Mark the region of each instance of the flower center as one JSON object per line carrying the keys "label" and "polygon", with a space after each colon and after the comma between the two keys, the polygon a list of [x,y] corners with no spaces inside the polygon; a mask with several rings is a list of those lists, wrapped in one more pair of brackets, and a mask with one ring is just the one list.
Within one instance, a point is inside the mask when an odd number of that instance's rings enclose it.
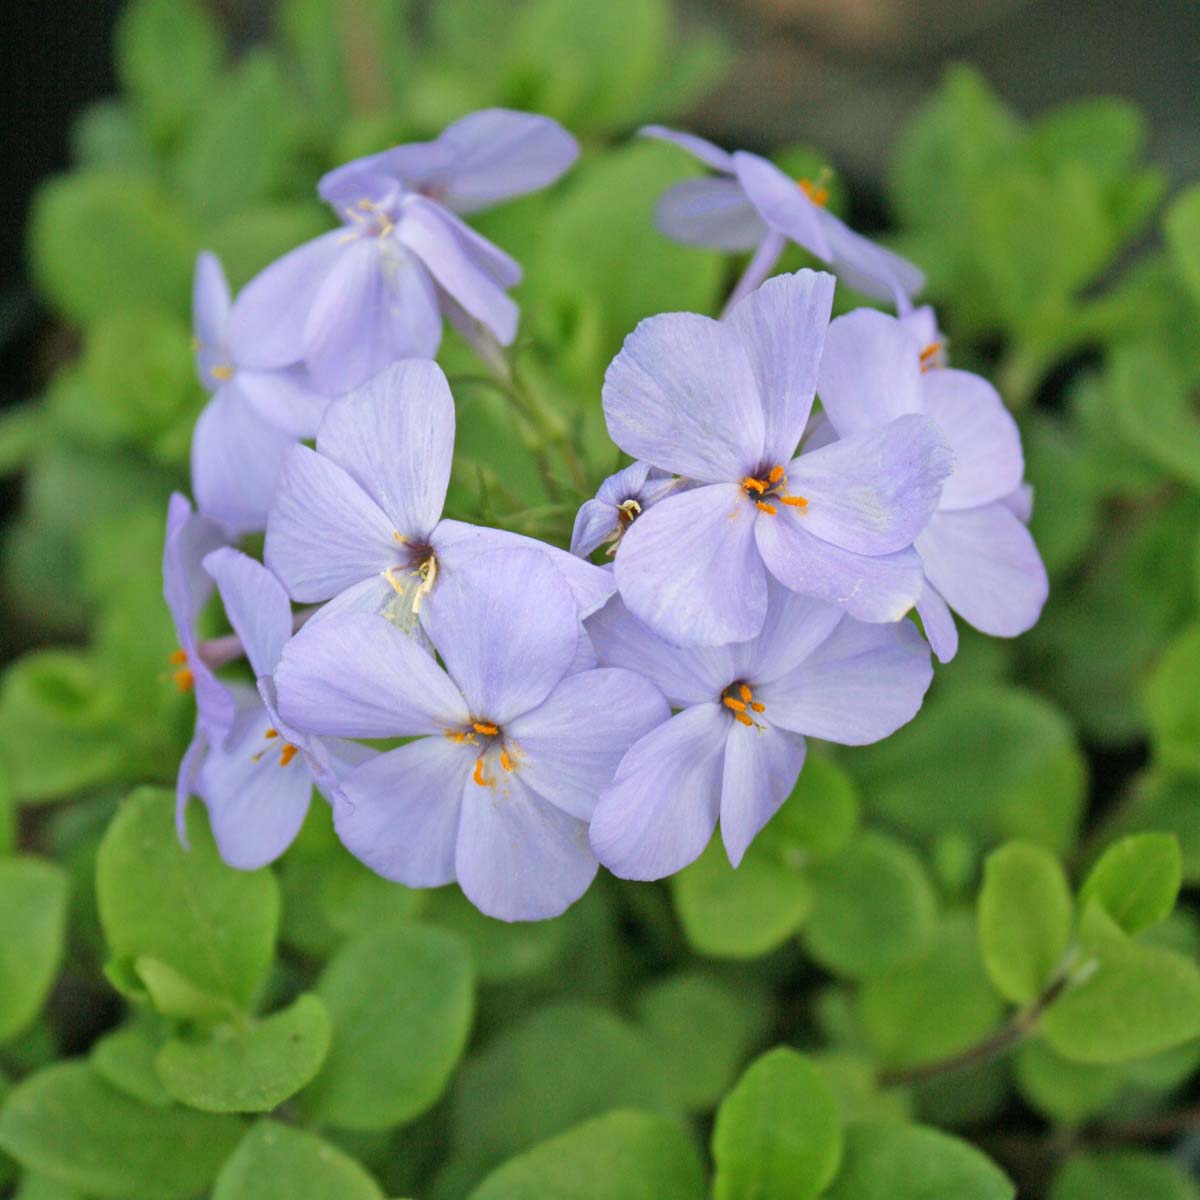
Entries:
{"label": "flower center", "polygon": [[642,512],[642,508],[639,502],[633,498],[628,498],[618,506],[618,522],[621,532],[625,531]]}
{"label": "flower center", "polygon": [[748,727],[763,728],[750,714],[754,713],[759,714],[765,712],[765,705],[754,699],[752,688],[744,682],[738,681],[728,686],[722,693],[721,702],[728,709],[735,720]]}
{"label": "flower center", "polygon": [[[438,560],[432,547],[425,543],[412,542],[395,530],[393,536],[397,543],[408,550],[408,562],[387,567],[382,573],[399,597],[411,597],[411,612],[415,615],[419,613],[422,602],[435,585],[438,572]],[[406,572],[409,577],[407,582],[397,578],[397,571]]]}
{"label": "flower center", "polygon": [[492,788],[496,785],[495,762],[506,773],[515,773],[519,764],[519,755],[515,747],[505,743],[502,728],[492,721],[472,719],[470,725],[459,729],[446,729],[445,736],[457,744],[477,747],[480,751],[475,763],[472,775],[473,780],[478,786]]}
{"label": "flower center", "polygon": [[[291,742],[284,741],[280,747],[279,766],[283,768],[288,766],[296,756],[299,751],[299,747]],[[272,727],[266,730],[264,736],[268,741],[272,741],[280,737],[279,731]],[[253,757],[256,762],[262,757],[265,750]]]}
{"label": "flower center", "polygon": [[807,178],[797,178],[796,184],[812,203],[822,208],[827,205],[829,198],[828,182],[831,176],[830,168],[824,167],[818,174],[814,181]]}
{"label": "flower center", "polygon": [[760,470],[757,474],[744,477],[740,482],[748,497],[753,500],[758,510],[769,515],[776,515],[778,511],[777,502],[800,510],[807,508],[808,502],[805,497],[791,495],[786,490],[787,479],[782,465],[775,465],[764,473]]}
{"label": "flower center", "polygon": [[392,233],[395,228],[395,223],[391,216],[382,206],[366,198],[361,198],[352,206],[343,209],[343,214],[346,221],[355,228],[348,236],[352,238],[359,235],[373,236],[382,238]]}

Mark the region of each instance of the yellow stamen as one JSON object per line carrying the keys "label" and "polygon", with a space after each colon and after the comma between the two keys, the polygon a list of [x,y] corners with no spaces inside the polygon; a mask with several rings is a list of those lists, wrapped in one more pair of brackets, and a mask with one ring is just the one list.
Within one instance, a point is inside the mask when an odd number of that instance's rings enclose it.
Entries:
{"label": "yellow stamen", "polygon": [[268,740],[276,738],[279,736],[278,730],[272,727],[267,729],[265,732],[265,736]]}
{"label": "yellow stamen", "polygon": [[802,508],[807,507],[808,503],[807,499],[802,496],[779,496],[780,502],[791,507]]}
{"label": "yellow stamen", "polygon": [[784,470],[781,465],[777,465],[771,469],[768,475],[768,480],[770,484],[776,484],[784,477]]}
{"label": "yellow stamen", "polygon": [[393,539],[399,544],[403,545],[408,543],[408,539],[395,530],[393,530]]}
{"label": "yellow stamen", "polygon": [[225,364],[219,364],[211,368],[210,371],[213,377],[218,380],[224,382],[233,378],[235,372],[232,366]]}
{"label": "yellow stamen", "polygon": [[822,208],[827,204],[829,197],[828,188],[814,183],[806,179],[799,179],[796,184],[814,204]]}
{"label": "yellow stamen", "polygon": [[179,665],[187,662],[187,652],[182,649],[177,649],[168,656],[168,661],[173,664]]}
{"label": "yellow stamen", "polygon": [[461,744],[469,742],[474,744],[475,740],[474,734],[468,731],[447,729],[445,732],[445,736],[458,744]]}
{"label": "yellow stamen", "polygon": [[942,347],[942,342],[939,340],[930,343],[921,350],[919,358],[922,372],[925,372],[937,366],[937,359]]}
{"label": "yellow stamen", "polygon": [[172,677],[176,687],[180,693],[185,694],[191,691],[194,686],[194,676],[192,671],[186,668],[182,668],[174,673]]}
{"label": "yellow stamen", "polygon": [[422,577],[422,582],[414,596],[412,608],[414,614],[418,614],[424,597],[431,591],[436,581],[438,570],[438,564],[436,556],[432,553],[418,568],[418,574]]}
{"label": "yellow stamen", "polygon": [[751,477],[745,477],[741,482],[741,486],[748,490],[752,490],[761,495],[767,490],[767,483],[762,480]]}
{"label": "yellow stamen", "polygon": [[724,705],[737,713],[744,713],[746,706],[745,702],[727,696],[722,699]]}
{"label": "yellow stamen", "polygon": [[389,583],[398,595],[403,595],[404,591],[402,587],[397,581],[394,574],[395,567],[387,567],[383,573]]}
{"label": "yellow stamen", "polygon": [[484,775],[484,760],[482,756],[477,759],[473,773],[473,779],[476,784],[480,786],[491,786],[493,781]]}
{"label": "yellow stamen", "polygon": [[500,731],[496,725],[489,723],[477,721],[473,723],[473,729],[480,734],[490,736],[495,736]]}
{"label": "yellow stamen", "polygon": [[775,506],[770,503],[759,500],[755,500],[756,507],[761,511],[770,515],[774,515],[778,512]]}
{"label": "yellow stamen", "polygon": [[753,727],[755,724],[751,718],[743,712],[734,712],[734,716],[739,722],[748,727]]}
{"label": "yellow stamen", "polygon": [[298,752],[298,747],[291,743],[285,743],[281,749],[279,764],[281,768],[289,765]]}
{"label": "yellow stamen", "polygon": [[744,683],[737,686],[742,700],[748,702],[752,700],[753,694],[752,689]]}
{"label": "yellow stamen", "polygon": [[751,710],[757,713],[761,713],[765,711],[765,706],[762,702],[752,701],[749,706]]}
{"label": "yellow stamen", "polygon": [[508,754],[506,749],[502,749],[500,755],[500,762],[503,769],[507,772],[513,772],[515,769],[515,765]]}

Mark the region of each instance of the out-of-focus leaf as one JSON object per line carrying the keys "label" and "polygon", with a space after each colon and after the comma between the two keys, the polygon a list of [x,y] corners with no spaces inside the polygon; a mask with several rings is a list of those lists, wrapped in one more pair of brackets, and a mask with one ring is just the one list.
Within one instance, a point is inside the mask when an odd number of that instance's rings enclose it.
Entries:
{"label": "out-of-focus leaf", "polygon": [[44,860],[22,856],[0,861],[0,1043],[6,1042],[30,1024],[42,1006],[57,973],[64,949],[67,909],[67,879],[59,866]]}
{"label": "out-of-focus leaf", "polygon": [[1080,891],[1079,902],[1082,909],[1091,901],[1099,902],[1110,918],[1127,934],[1135,935],[1165,919],[1174,907],[1181,883],[1182,867],[1180,850],[1174,835],[1167,833],[1143,833],[1125,837],[1107,848],[1089,873]]}
{"label": "out-of-focus leaf", "polygon": [[23,404],[5,408],[0,414],[0,476],[8,475],[23,466],[45,431],[44,412],[39,404]]}
{"label": "out-of-focus leaf", "polygon": [[1191,626],[1169,643],[1147,682],[1145,699],[1156,763],[1166,768],[1200,772],[1200,688],[1196,685],[1200,674],[1200,626]]}
{"label": "out-of-focus leaf", "polygon": [[153,169],[153,158],[130,105],[123,100],[105,99],[88,104],[74,119],[71,131],[71,153],[75,164],[82,167],[105,168],[128,172],[150,173]]}
{"label": "out-of-focus leaf", "polygon": [[170,1108],[175,1102],[162,1084],[155,1065],[156,1058],[163,1041],[163,1035],[152,1019],[137,1019],[105,1035],[92,1046],[89,1056],[90,1066],[104,1082],[144,1104],[156,1108]]}
{"label": "out-of-focus leaf", "polygon": [[1173,266],[1194,297],[1200,302],[1200,183],[1186,189],[1175,197],[1164,220],[1164,233]]}
{"label": "out-of-focus leaf", "polygon": [[1108,1109],[1121,1089],[1123,1077],[1119,1068],[1106,1065],[1074,1062],[1059,1055],[1040,1038],[1021,1045],[1014,1061],[1015,1080],[1022,1097],[1034,1110],[1053,1122],[1070,1126],[1077,1125]]}
{"label": "out-of-focus leaf", "polygon": [[257,204],[239,209],[208,227],[205,232],[205,246],[219,257],[232,289],[239,289],[261,270],[291,250],[327,231],[331,226],[331,215],[315,202],[298,201]]}
{"label": "out-of-focus leaf", "polygon": [[1200,882],[1200,776],[1188,773],[1176,773],[1152,770],[1139,775],[1130,785],[1132,793],[1128,801],[1122,804],[1112,832],[1117,835],[1150,830],[1167,831],[1175,835],[1181,852],[1183,880],[1191,885]]}
{"label": "out-of-focus leaf", "polygon": [[1183,1171],[1165,1158],[1140,1150],[1123,1149],[1118,1151],[1098,1152],[1080,1155],[1070,1160],[1056,1176],[1050,1192],[1050,1200],[1134,1200],[1199,1200],[1200,1188]]}

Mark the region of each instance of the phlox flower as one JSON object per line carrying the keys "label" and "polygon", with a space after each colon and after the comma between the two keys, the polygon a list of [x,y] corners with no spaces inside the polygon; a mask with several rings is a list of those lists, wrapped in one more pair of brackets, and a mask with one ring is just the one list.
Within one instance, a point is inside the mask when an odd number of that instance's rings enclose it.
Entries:
{"label": "phlox flower", "polygon": [[227,739],[214,743],[200,727],[181,767],[177,801],[177,822],[181,838],[185,835],[184,812],[189,796],[196,793],[206,805],[214,838],[224,862],[241,869],[255,869],[275,860],[292,843],[307,813],[314,784],[330,799],[336,793],[338,772],[366,760],[371,752],[356,744],[312,737],[289,726],[277,712],[272,675],[284,646],[292,633],[292,613],[285,591],[264,566],[228,546],[207,554],[202,568],[218,588],[226,612],[257,681],[257,686],[232,682],[227,689],[235,704],[234,718]]}
{"label": "phlox flower", "polygon": [[609,545],[609,555],[614,554],[625,531],[640,514],[680,487],[680,481],[670,474],[641,462],[636,462],[603,480],[594,499],[584,502],[577,513],[571,540],[571,553],[586,558],[602,545]]}
{"label": "phlox flower", "polygon": [[427,610],[437,605],[442,584],[489,548],[537,547],[565,576],[583,615],[601,605],[614,588],[610,573],[558,549],[513,534],[441,518],[450,473],[455,430],[455,406],[443,372],[432,361],[410,360],[394,364],[357,390],[332,402],[318,431],[315,450],[296,445],[287,452],[274,505],[267,524],[265,561],[296,601],[307,603],[333,599],[314,621],[348,609],[382,613],[413,632]]}
{"label": "phlox flower", "polygon": [[731,153],[696,135],[651,124],[639,133],[678,145],[715,172],[714,176],[682,181],[663,194],[656,209],[657,226],[665,235],[684,243],[734,252],[754,250],[754,257],[730,299],[730,306],[758,287],[774,267],[789,239],[831,267],[848,286],[871,298],[892,302],[903,312],[925,283],[921,271],[902,257],[860,235],[826,209],[827,191],[818,181],[792,180],[767,159],[742,149]]}
{"label": "phlox flower", "polygon": [[827,601],[866,621],[891,622],[905,615],[922,593],[921,563],[911,544],[929,522],[952,462],[950,454],[931,419],[908,413],[877,429],[795,455],[810,415],[834,282],[824,273],[803,271],[771,280],[738,304],[722,323],[694,314],[664,314],[640,322],[606,372],[602,403],[612,439],[631,456],[692,481],[689,489],[659,501],[628,528],[615,559],[616,584],[630,610],[663,637],[678,644],[717,644],[747,640],[759,633],[766,615],[769,575],[794,591]]}
{"label": "phlox flower", "polygon": [[512,343],[519,313],[506,290],[520,281],[521,269],[514,260],[459,219],[454,210],[470,212],[548,184],[568,168],[578,152],[574,139],[549,118],[494,108],[469,115],[448,128],[437,141],[403,146],[338,167],[320,180],[319,193],[343,221],[343,227],[304,244],[264,270],[238,296],[231,347],[245,365],[274,369],[304,362],[317,386],[332,395],[348,391],[399,358],[434,357],[441,339],[443,313],[465,326],[482,325],[502,346]]}
{"label": "phlox flower", "polygon": [[1048,593],[1048,577],[1027,527],[1031,494],[1023,484],[1024,462],[1018,429],[994,387],[980,376],[938,365],[939,344],[922,341],[929,334],[885,314],[863,309],[838,318],[830,325],[820,369],[819,392],[828,421],[841,438],[856,439],[885,428],[906,414],[925,414],[934,421],[954,453],[954,470],[943,486],[937,509],[914,543],[922,562],[926,582],[917,607],[937,658],[947,662],[957,651],[957,633],[949,608],[980,630],[994,636],[1015,637],[1035,624]]}
{"label": "phlox flower", "polygon": [[265,370],[243,365],[233,354],[230,344],[231,292],[217,257],[206,252],[198,255],[193,286],[193,317],[197,374],[212,398],[199,417],[191,445],[192,486],[200,512],[218,520],[236,534],[263,530],[285,449],[299,439],[313,436],[328,399],[313,388],[302,366]]}
{"label": "phlox flower", "polygon": [[525,547],[485,554],[439,584],[439,603],[428,613],[429,631],[446,669],[387,621],[366,613],[348,613],[306,625],[286,647],[276,676],[281,714],[290,724],[319,734],[371,738],[413,738],[344,776],[334,824],[345,845],[374,871],[413,887],[439,886],[455,880],[481,911],[506,921],[555,917],[586,890],[596,871],[585,824],[626,749],[670,714],[661,693],[641,675],[622,669],[574,670],[579,624],[575,599],[547,557]]}
{"label": "phlox flower", "polygon": [[916,715],[932,677],[929,650],[911,622],[868,624],[856,621],[837,608],[790,592],[772,581],[766,618],[759,636],[747,642],[712,648],[677,648],[660,639],[615,599],[586,623],[602,665],[637,669],[659,686],[677,713],[637,741],[621,760],[611,785],[602,793],[591,823],[591,844],[600,862],[621,877],[646,880],[669,876],[694,860],[707,844],[718,821],[729,860],[736,868],[753,839],[789,796],[804,763],[807,736],[850,745],[866,744],[887,736]]}

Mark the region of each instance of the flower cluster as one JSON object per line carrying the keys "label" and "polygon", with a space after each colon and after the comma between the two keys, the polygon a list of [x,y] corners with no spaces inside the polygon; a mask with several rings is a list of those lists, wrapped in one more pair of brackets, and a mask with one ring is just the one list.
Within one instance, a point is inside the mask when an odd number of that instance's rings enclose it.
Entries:
{"label": "flower cluster", "polygon": [[[826,212],[820,183],[790,180],[766,160],[653,126],[642,132],[679,143],[718,174],[677,184],[658,203],[662,230],[686,242],[755,253],[722,318],[675,312],[643,320],[608,368],[601,397],[610,437],[632,460],[579,508],[570,550],[442,515],[454,452],[456,404],[434,356],[447,317],[494,368],[515,336],[517,265],[458,216],[553,182],[575,159],[574,139],[548,118],[491,109],[460,120],[434,142],[399,147],[332,171],[318,188],[344,225],[283,257],[231,299],[218,262],[201,255],[194,288],[198,370],[213,397],[196,427],[191,467],[197,512],[182,495],[171,498],[164,555],[165,595],[179,632],[177,683],[197,697],[196,734],[179,770],[179,818],[192,795],[204,801],[222,857],[241,869],[271,863],[296,837],[316,785],[347,848],[380,875],[417,888],[457,883],[482,911],[505,920],[553,917],[584,893],[600,864],[626,879],[662,879],[697,858],[717,827],[734,866],[795,786],[810,737],[853,746],[884,738],[916,715],[932,677],[930,649],[945,662],[958,648],[953,612],[983,632],[1012,637],[1034,624],[1046,595],[1046,575],[1025,525],[1030,509],[1018,430],[985,380],[950,367],[933,313],[910,307],[921,273]],[[835,276],[812,269],[764,280],[790,238],[862,292],[895,305],[897,316],[863,308],[830,321]],[[201,641],[196,624],[215,590],[233,633]],[[234,546],[248,533],[266,533],[261,564]]]}

